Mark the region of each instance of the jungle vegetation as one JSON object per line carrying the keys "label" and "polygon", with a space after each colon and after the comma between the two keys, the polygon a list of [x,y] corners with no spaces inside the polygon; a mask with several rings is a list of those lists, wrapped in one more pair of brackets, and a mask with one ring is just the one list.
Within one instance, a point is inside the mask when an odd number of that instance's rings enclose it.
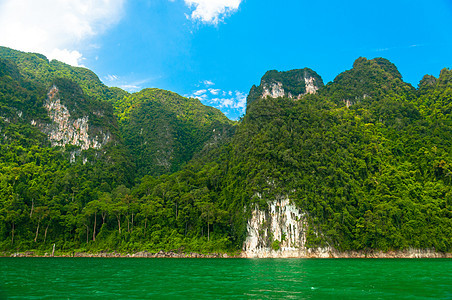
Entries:
{"label": "jungle vegetation", "polygon": [[[386,59],[357,59],[351,69],[340,74],[331,82],[321,87],[317,94],[303,96],[298,100],[287,98],[260,98],[253,92],[245,115],[237,122],[230,121],[218,110],[203,105],[196,99],[187,99],[169,91],[148,89],[133,94],[103,85],[91,71],[48,60],[41,55],[0,48],[0,250],[13,252],[34,249],[46,251],[55,243],[58,250],[105,251],[168,251],[229,252],[240,251],[246,235],[246,223],[252,209],[257,206],[265,210],[267,202],[282,195],[287,196],[306,213],[309,221],[308,247],[329,246],[342,250],[397,250],[411,248],[431,248],[443,252],[451,252],[452,242],[452,70],[443,69],[439,77],[425,76],[416,88],[405,82],[395,66]],[[100,149],[81,150],[78,146],[52,147],[48,137],[34,124],[51,122],[43,105],[51,85],[58,85],[73,114],[91,114],[90,127],[111,132],[113,139]],[[291,81],[283,74],[269,72],[266,79],[274,75],[288,87]],[[102,117],[94,118],[92,111],[102,106]]]}

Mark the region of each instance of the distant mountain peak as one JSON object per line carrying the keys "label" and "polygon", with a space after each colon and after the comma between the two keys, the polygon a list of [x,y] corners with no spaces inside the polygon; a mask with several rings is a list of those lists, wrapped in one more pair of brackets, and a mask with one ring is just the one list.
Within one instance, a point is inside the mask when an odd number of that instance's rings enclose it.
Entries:
{"label": "distant mountain peak", "polygon": [[338,104],[345,105],[348,107],[364,100],[369,101],[375,101],[383,98],[390,94],[393,95],[408,95],[416,91],[410,84],[403,81],[402,76],[395,65],[388,60],[380,57],[369,60],[364,57],[359,57],[353,64],[353,68],[337,75],[333,82],[328,83],[321,93],[331,99]]}
{"label": "distant mountain peak", "polygon": [[380,57],[375,58],[370,60],[364,57],[358,57],[360,58],[356,59],[353,65],[353,69],[366,68],[375,68],[380,69],[384,72],[391,75],[396,78],[401,79],[402,79],[402,76],[395,65],[387,59]]}
{"label": "distant mountain peak", "polygon": [[281,71],[273,70],[267,71],[261,79],[261,82],[259,86],[253,86],[247,98],[247,106],[254,101],[261,98],[272,97],[272,98],[285,97],[296,99],[300,99],[303,95],[316,93],[318,89],[324,85],[321,77],[314,71],[308,68],[296,69],[288,71]]}

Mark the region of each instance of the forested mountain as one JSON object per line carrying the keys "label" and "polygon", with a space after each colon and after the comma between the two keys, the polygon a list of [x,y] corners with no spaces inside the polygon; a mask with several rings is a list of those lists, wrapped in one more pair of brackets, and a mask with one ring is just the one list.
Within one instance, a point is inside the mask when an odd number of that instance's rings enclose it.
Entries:
{"label": "forested mountain", "polygon": [[182,165],[190,160],[194,154],[199,152],[205,147],[211,147],[232,135],[234,122],[231,121],[215,108],[205,106],[197,99],[188,99],[168,91],[156,89],[146,89],[128,96],[114,103],[115,109],[117,113],[125,143],[135,160],[136,170],[138,176],[151,175],[158,175],[178,171]]}
{"label": "forested mountain", "polygon": [[52,81],[56,78],[67,78],[77,83],[87,95],[102,100],[114,100],[122,98],[129,93],[121,89],[108,87],[101,82],[96,74],[85,68],[71,66],[56,60],[49,61],[44,55],[36,53],[27,53],[0,46],[0,58],[7,59],[16,64],[20,72],[24,78],[34,82],[38,82],[45,86],[49,86]]}
{"label": "forested mountain", "polygon": [[[452,167],[452,71],[444,68],[438,78],[428,75],[422,79],[417,89],[404,82],[396,67],[386,59],[357,59],[351,69],[338,75],[333,82],[324,85],[321,77],[309,68],[285,72],[269,71],[262,77],[261,86],[252,86],[248,99],[246,115],[236,125],[217,110],[203,105],[196,99],[188,99],[168,91],[149,89],[131,94],[104,86],[91,71],[49,61],[40,55],[22,53],[6,48],[0,48],[0,250],[21,251],[31,249],[49,250],[54,243],[60,251],[83,250],[88,251],[115,250],[142,251],[176,250],[181,251],[240,251],[249,232],[249,220],[254,209],[270,212],[270,203],[276,199],[287,198],[302,212],[307,224],[302,230],[308,248],[331,247],[340,251],[373,249],[386,251],[413,248],[450,252],[452,245]],[[275,240],[270,233],[268,242],[276,252],[282,240]]]}

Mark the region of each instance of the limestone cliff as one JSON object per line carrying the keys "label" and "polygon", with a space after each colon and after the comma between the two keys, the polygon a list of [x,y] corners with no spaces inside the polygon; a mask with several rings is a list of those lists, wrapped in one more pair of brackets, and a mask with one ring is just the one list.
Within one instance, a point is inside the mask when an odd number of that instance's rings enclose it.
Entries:
{"label": "limestone cliff", "polygon": [[306,232],[307,225],[305,215],[295,205],[290,203],[290,199],[282,198],[268,203],[268,210],[260,210],[257,206],[252,212],[247,224],[247,230],[248,234],[243,247],[244,252],[247,257],[298,257],[305,252]]}
{"label": "limestone cliff", "polygon": [[283,72],[279,72],[275,70],[268,71],[262,78],[259,86],[253,86],[251,89],[247,99],[247,105],[261,98],[272,97],[272,98],[285,97],[296,99],[300,99],[303,95],[316,93],[318,89],[324,85],[320,76],[312,70],[308,68],[299,69]]}
{"label": "limestone cliff", "polygon": [[331,257],[336,253],[334,249],[330,248],[306,248],[306,237],[308,226],[306,215],[294,204],[286,197],[281,198],[268,202],[268,209],[262,210],[256,206],[251,213],[251,217],[248,221],[247,226],[247,236],[243,246],[242,257],[251,258],[300,258],[313,257],[326,258]]}
{"label": "limestone cliff", "polygon": [[[93,116],[102,117],[103,111],[81,112],[79,111],[75,113],[78,117],[73,116],[70,109],[65,105],[60,96],[60,89],[54,84],[48,92],[47,97],[44,103],[44,108],[47,110],[48,116],[52,122],[46,123],[32,120],[31,124],[39,127],[41,131],[47,134],[52,146],[62,146],[69,145],[79,146],[81,150],[86,150],[92,148],[99,149],[113,139],[109,130],[100,126],[91,126],[90,120]],[[74,109],[71,111],[74,113]]]}

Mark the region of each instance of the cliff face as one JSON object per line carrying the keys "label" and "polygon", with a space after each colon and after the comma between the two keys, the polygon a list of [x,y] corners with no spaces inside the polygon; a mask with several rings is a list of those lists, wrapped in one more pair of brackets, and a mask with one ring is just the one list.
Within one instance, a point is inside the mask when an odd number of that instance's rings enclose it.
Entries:
{"label": "cliff face", "polygon": [[256,207],[252,212],[251,217],[248,221],[247,228],[248,235],[243,246],[244,255],[247,257],[299,257],[303,256],[305,251],[306,235],[307,226],[306,219],[302,211],[299,209],[286,198],[282,198],[268,203],[268,210],[260,210]]}
{"label": "cliff face", "polygon": [[262,78],[259,86],[253,86],[251,89],[247,99],[247,105],[261,98],[272,97],[272,98],[285,97],[293,99],[300,99],[303,95],[316,93],[318,89],[324,85],[320,76],[312,70],[308,68],[299,69],[282,72],[279,72],[275,70],[268,71]]}
{"label": "cliff face", "polygon": [[64,146],[68,144],[79,146],[82,150],[86,150],[90,148],[99,149],[111,140],[111,136],[109,132],[104,132],[101,130],[96,134],[90,134],[89,118],[88,114],[80,118],[72,118],[68,109],[61,101],[58,88],[54,85],[50,90],[47,96],[44,106],[48,112],[48,116],[54,122],[45,126],[42,131],[47,134],[51,142],[52,146]]}

